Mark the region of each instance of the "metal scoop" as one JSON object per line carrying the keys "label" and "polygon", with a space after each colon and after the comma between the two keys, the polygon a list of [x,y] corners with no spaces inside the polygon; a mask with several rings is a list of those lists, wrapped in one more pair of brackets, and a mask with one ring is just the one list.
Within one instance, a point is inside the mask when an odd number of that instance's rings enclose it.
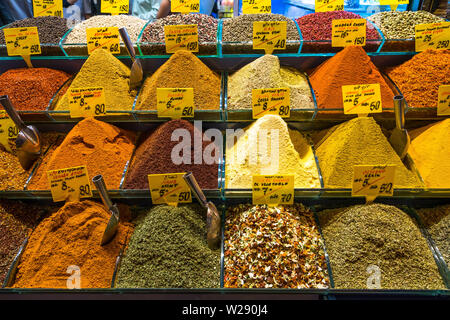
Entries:
{"label": "metal scoop", "polygon": [[19,131],[18,135],[15,142],[16,144],[18,158],[21,165],[24,170],[28,170],[33,164],[37,160],[41,153],[41,141],[39,132],[36,127],[32,126],[33,125],[26,126],[17,112],[13,106],[8,96],[4,95],[0,97],[0,102],[16,126]]}
{"label": "metal scoop", "polygon": [[106,209],[110,211],[111,215],[105,230],[102,238],[101,245],[104,245],[110,242],[114,237],[117,231],[119,223],[119,210],[117,206],[113,204],[108,194],[106,186],[104,181],[102,175],[96,175],[92,180],[97,189],[98,190],[103,203]]}
{"label": "metal scoop", "polygon": [[405,122],[404,111],[404,98],[401,94],[394,97],[394,107],[396,127],[393,130],[389,139],[389,141],[393,148],[401,159],[404,159],[408,151],[410,143],[410,138],[408,133],[406,129],[404,129]]}
{"label": "metal scoop", "polygon": [[186,182],[199,202],[207,211],[207,235],[208,247],[211,249],[217,249],[220,244],[220,232],[221,220],[220,216],[216,207],[212,202],[208,202],[204,194],[198,184],[192,172],[187,172],[183,177]]}
{"label": "metal scoop", "polygon": [[130,77],[130,82],[129,84],[130,90],[136,89],[140,86],[143,79],[143,69],[140,60],[136,59],[136,56],[134,48],[129,36],[125,27],[119,29],[120,35],[131,58],[132,62]]}

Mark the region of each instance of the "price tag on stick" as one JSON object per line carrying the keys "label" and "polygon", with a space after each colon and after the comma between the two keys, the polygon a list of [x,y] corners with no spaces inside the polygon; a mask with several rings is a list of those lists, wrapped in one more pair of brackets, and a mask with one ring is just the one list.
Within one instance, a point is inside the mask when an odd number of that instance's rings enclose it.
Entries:
{"label": "price tag on stick", "polygon": [[33,0],[33,13],[34,17],[47,16],[56,16],[62,18],[63,18],[63,0]]}
{"label": "price tag on stick", "polygon": [[439,116],[450,115],[450,85],[443,85],[439,86],[438,94],[438,98],[437,115]]}
{"label": "price tag on stick", "polygon": [[128,14],[129,12],[129,0],[101,0],[101,12],[104,13],[109,13],[112,15],[124,14]]}
{"label": "price tag on stick", "polygon": [[366,45],[366,19],[336,19],[332,21],[332,47],[344,47],[353,45],[362,46]]}
{"label": "price tag on stick", "polygon": [[315,12],[323,12],[336,11],[340,11],[344,10],[344,0],[315,0]]}
{"label": "price tag on stick", "polygon": [[120,37],[119,32],[117,27],[105,27],[103,28],[86,28],[87,43],[88,53],[90,54],[98,48],[102,48],[107,50],[113,54],[120,54]]}
{"label": "price tag on stick", "polygon": [[27,27],[23,28],[7,28],[3,29],[7,48],[8,56],[28,56],[32,55],[41,54],[41,50],[39,36],[37,27]]}
{"label": "price tag on stick", "polygon": [[361,114],[378,113],[382,112],[382,105],[380,88],[380,84],[364,84],[360,85],[350,85],[342,86],[342,94],[343,98],[344,114]]}
{"label": "price tag on stick", "polygon": [[450,22],[440,22],[442,23],[426,24],[415,25],[415,49],[418,53],[427,49],[450,49]]}
{"label": "price tag on stick", "polygon": [[367,202],[373,202],[377,196],[393,196],[395,172],[396,166],[390,165],[383,166],[365,165],[354,166],[354,170],[352,190],[352,197],[366,196]]}
{"label": "price tag on stick", "polygon": [[86,166],[79,166],[77,167],[67,168],[63,169],[47,171],[47,175],[53,200],[54,202],[65,201],[75,201],[84,198],[92,197],[90,182]]}
{"label": "price tag on stick", "polygon": [[253,178],[252,196],[252,200],[254,205],[261,204],[265,204],[269,205],[274,206],[281,204],[293,204],[294,198],[294,175],[254,175]]}
{"label": "price tag on stick", "polygon": [[10,143],[14,143],[11,140],[17,138],[19,131],[12,120],[8,116],[5,111],[0,111],[0,144],[3,145],[6,150],[10,152],[12,151],[10,144]]}
{"label": "price tag on stick", "polygon": [[267,22],[263,21],[258,21],[253,23],[253,49],[260,49],[264,50],[266,54],[271,54],[275,50],[286,50],[287,28],[287,21],[271,21]]}
{"label": "price tag on stick", "polygon": [[93,87],[91,88],[73,88],[69,89],[67,95],[68,95],[70,114],[71,118],[89,117],[106,115],[106,106],[105,101],[104,88],[100,87]]}
{"label": "price tag on stick", "polygon": [[153,205],[154,204],[166,204],[176,206],[180,203],[191,203],[192,201],[191,192],[190,188],[187,184],[183,178],[185,173],[172,173],[168,174],[152,174],[148,175],[149,185]]}
{"label": "price tag on stick", "polygon": [[194,25],[168,25],[164,26],[166,53],[174,53],[179,50],[186,50],[192,52],[198,52],[198,27],[195,23]]}
{"label": "price tag on stick", "polygon": [[171,0],[171,12],[179,12],[183,13],[198,12],[200,11],[200,0]]}
{"label": "price tag on stick", "polygon": [[194,117],[194,93],[193,88],[157,88],[157,107],[158,117],[169,117],[173,119],[178,119],[184,117]]}
{"label": "price tag on stick", "polygon": [[253,119],[257,119],[262,117],[267,114],[273,114],[278,115],[283,118],[290,118],[290,88],[271,88],[269,89],[252,89],[252,108]]}
{"label": "price tag on stick", "polygon": [[404,4],[408,4],[409,2],[409,0],[379,0],[381,6],[382,5],[390,5],[392,11],[395,11],[397,9],[398,5]]}
{"label": "price tag on stick", "polygon": [[242,10],[243,14],[252,14],[267,13],[271,13],[271,0],[242,0]]}

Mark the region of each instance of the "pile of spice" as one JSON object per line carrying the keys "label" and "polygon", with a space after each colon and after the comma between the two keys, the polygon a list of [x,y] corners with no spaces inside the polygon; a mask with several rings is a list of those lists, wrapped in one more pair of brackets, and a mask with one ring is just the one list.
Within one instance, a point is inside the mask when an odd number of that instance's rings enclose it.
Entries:
{"label": "pile of spice", "polygon": [[147,212],[141,214],[135,222],[135,229],[121,263],[117,277],[116,288],[218,288],[220,284],[220,250],[212,250],[208,248],[206,237],[206,221],[204,209],[198,205],[185,205],[177,207],[165,206],[155,206]]}
{"label": "pile of spice", "polygon": [[326,288],[330,286],[324,251],[324,245],[312,212],[301,204],[290,206],[269,207],[264,205],[253,206],[249,205],[241,205],[229,209],[225,225],[224,272],[224,286],[231,288]]}
{"label": "pile of spice", "polygon": [[[342,48],[331,46],[332,32],[332,21],[336,19],[365,19],[357,14],[346,11],[331,11],[329,12],[319,12],[308,14],[296,19],[301,31],[304,42],[302,48],[302,52],[336,52],[342,49]],[[364,48],[368,51],[376,51],[381,41],[373,41],[381,38],[375,27],[367,20],[366,27],[366,45]],[[330,41],[328,42],[322,42],[324,41]]]}
{"label": "pile of spice", "polygon": [[211,54],[215,53],[216,49],[217,30],[218,26],[218,20],[208,15],[202,14],[175,14],[159,19],[154,20],[146,26],[142,34],[141,43],[141,48],[145,54],[165,53],[165,37],[164,26],[169,25],[190,25],[194,24],[198,26],[199,53],[204,54],[208,53]]}
{"label": "pile of spice", "polygon": [[409,131],[411,140],[410,147],[408,151],[411,156],[427,187],[432,188],[450,188],[450,146],[444,137],[450,137],[450,118],[415,130]]}
{"label": "pile of spice", "polygon": [[[18,159],[14,140],[10,140],[8,152],[4,146],[0,145],[0,190],[6,191],[19,190],[23,190],[26,182],[29,177],[33,167],[28,170],[23,169]],[[51,156],[53,149],[51,148],[45,153],[46,150],[58,140],[59,134],[53,133],[41,133],[42,154],[38,161],[42,160],[45,154],[47,157]]]}
{"label": "pile of spice", "polygon": [[32,233],[19,264],[15,282],[13,288],[61,288],[66,289],[74,269],[79,268],[80,276],[80,288],[111,288],[111,282],[115,267],[115,263],[118,256],[125,247],[133,229],[129,224],[120,223],[115,236],[108,244],[101,246],[103,234],[111,214],[100,204],[90,201],[82,202],[68,202],[55,213],[41,222]]}
{"label": "pile of spice", "polygon": [[[203,137],[203,133],[198,128],[193,126],[189,121],[183,120],[171,120],[161,125],[153,131],[144,136],[141,143],[136,150],[133,160],[127,174],[124,186],[125,189],[149,189],[147,174],[179,173],[191,171],[202,189],[218,189],[218,162],[214,161],[211,165],[205,162],[205,154],[215,157],[219,157],[219,146],[214,142],[202,141],[200,142],[194,141],[195,137]],[[172,141],[172,136],[175,130],[186,135]],[[184,143],[189,148],[180,148]],[[194,146],[195,143],[202,143],[198,147]],[[172,155],[174,149],[180,150]],[[190,139],[185,141],[186,137]]]}
{"label": "pile of spice", "polygon": [[435,50],[429,49],[416,55],[411,59],[398,66],[388,69],[387,73],[398,87],[404,96],[409,107],[414,108],[437,108],[439,85],[450,85],[450,50]]}
{"label": "pile of spice", "polygon": [[[124,64],[116,58],[108,51],[100,48],[94,51],[85,62],[79,72],[74,79],[69,88],[103,87],[105,96],[106,107],[106,111],[111,110],[131,110],[138,91],[134,90],[130,91],[129,87],[130,69]],[[70,110],[67,91],[57,103],[53,110]]]}
{"label": "pile of spice", "polygon": [[443,289],[444,285],[431,251],[414,220],[407,214],[396,207],[382,204],[373,204],[369,205],[358,205],[346,208],[326,210],[319,213],[319,219],[330,261],[335,287],[339,289],[364,289],[373,288],[371,284],[378,270],[380,274],[380,289]]}
{"label": "pile of spice", "polygon": [[11,69],[0,75],[0,95],[8,95],[12,103],[17,110],[40,111],[46,110],[50,101],[58,90],[70,77],[70,75],[62,71],[46,68],[21,68],[19,69]]}
{"label": "pile of spice", "polygon": [[429,233],[433,241],[437,247],[439,251],[443,257],[448,268],[450,266],[450,205],[439,206],[439,207],[423,209],[417,211],[423,225]]}
{"label": "pile of spice", "polygon": [[358,46],[349,46],[324,62],[314,70],[310,77],[310,81],[316,95],[317,103],[319,109],[339,109],[343,110],[343,100],[341,87],[345,85],[372,84],[379,83],[383,109],[393,109],[393,100],[394,94],[376,67],[371,61],[364,49]]}
{"label": "pile of spice", "polygon": [[31,232],[40,218],[47,212],[41,207],[36,206],[29,203],[26,204],[18,201],[13,201],[1,200],[0,203],[0,285],[3,283],[14,259],[20,247],[23,243],[25,239]]}
{"label": "pile of spice", "polygon": [[142,88],[137,101],[135,110],[157,110],[157,88],[193,88],[195,109],[220,109],[221,78],[192,53],[187,51],[178,51],[170,57],[170,59],[161,66],[152,76],[147,78]]}
{"label": "pile of spice", "polygon": [[319,188],[321,187],[317,168],[313,151],[306,138],[298,131],[289,129],[286,122],[279,115],[266,115],[261,118],[245,129],[245,133],[241,136],[237,136],[237,141],[232,145],[227,144],[226,157],[226,188],[252,188],[252,175],[259,174],[269,175],[280,174],[294,174],[294,188]]}
{"label": "pile of spice", "polygon": [[328,135],[319,142],[316,151],[325,187],[328,188],[352,188],[353,170],[354,165],[396,165],[394,188],[419,188],[423,186],[418,177],[411,171],[407,169],[384,135],[380,127],[372,117],[358,117],[329,129]]}
{"label": "pile of spice", "polygon": [[[253,49],[253,23],[260,21],[287,21],[287,33],[286,50],[275,50],[274,52],[280,53],[281,52],[298,52],[300,36],[294,21],[280,14],[246,14],[228,19],[224,19],[222,33],[223,49],[224,53],[256,52]],[[261,49],[256,51],[261,53]]]}
{"label": "pile of spice", "polygon": [[108,189],[118,189],[121,181],[124,169],[131,157],[134,147],[135,137],[133,133],[126,131],[107,123],[91,118],[87,118],[82,121],[78,122],[52,154],[46,156],[31,180],[28,189],[31,190],[46,190],[50,189],[47,177],[47,171],[86,165],[89,177],[94,177],[95,175],[102,174]]}
{"label": "pile of spice", "polygon": [[314,109],[314,105],[312,96],[308,81],[305,75],[294,68],[286,67],[281,67],[278,57],[273,55],[265,55],[248,64],[228,77],[228,101],[227,107],[229,110],[238,109],[252,109],[252,89],[275,88],[284,88],[286,87],[290,89],[290,109]]}

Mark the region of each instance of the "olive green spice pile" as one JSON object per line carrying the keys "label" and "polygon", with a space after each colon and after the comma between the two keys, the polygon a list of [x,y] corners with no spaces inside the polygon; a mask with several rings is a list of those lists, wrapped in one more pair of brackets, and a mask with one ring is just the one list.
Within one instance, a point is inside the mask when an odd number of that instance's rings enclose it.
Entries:
{"label": "olive green spice pile", "polygon": [[369,205],[358,205],[350,207],[323,211],[319,213],[319,219],[330,261],[335,287],[341,289],[367,289],[373,273],[368,272],[368,268],[378,267],[381,273],[380,281],[381,289],[443,289],[444,285],[431,251],[426,241],[412,218],[396,207],[382,204],[373,204]]}
{"label": "olive green spice pile", "polygon": [[329,281],[322,240],[313,216],[312,212],[301,204],[290,206],[269,207],[265,205],[241,205],[229,209],[225,227],[225,250],[224,248],[225,287],[238,288],[325,288],[329,286]]}
{"label": "olive green spice pile", "polygon": [[422,222],[424,226],[428,231],[432,239],[436,245],[439,251],[442,255],[448,267],[450,267],[450,205],[446,205],[433,208],[417,210]]}
{"label": "olive green spice pile", "polygon": [[206,221],[204,209],[197,205],[185,205],[176,207],[161,205],[153,208],[149,211],[140,215],[136,221],[136,226],[121,264],[116,283],[116,287],[121,288],[215,288],[220,286],[220,250],[209,250],[206,238]]}

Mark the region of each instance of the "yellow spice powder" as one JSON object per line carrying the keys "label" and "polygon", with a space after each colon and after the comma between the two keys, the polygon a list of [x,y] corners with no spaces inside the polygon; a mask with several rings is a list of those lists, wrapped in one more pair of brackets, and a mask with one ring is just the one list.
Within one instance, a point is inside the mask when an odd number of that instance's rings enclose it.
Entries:
{"label": "yellow spice powder", "polygon": [[288,129],[286,122],[280,117],[276,115],[266,115],[255,122],[245,129],[245,133],[239,137],[235,143],[227,143],[226,158],[226,188],[251,188],[252,184],[252,176],[258,174],[272,175],[275,174],[293,174],[295,188],[320,188],[320,181],[313,151],[307,140],[303,136],[300,132]]}

